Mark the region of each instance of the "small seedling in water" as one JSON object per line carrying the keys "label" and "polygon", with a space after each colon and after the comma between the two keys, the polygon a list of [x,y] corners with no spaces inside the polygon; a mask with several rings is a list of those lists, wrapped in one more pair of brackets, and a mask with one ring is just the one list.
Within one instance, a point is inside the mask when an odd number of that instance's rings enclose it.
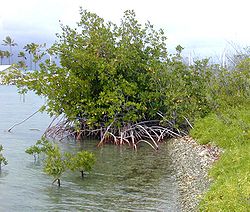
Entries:
{"label": "small seedling in water", "polygon": [[52,150],[53,149],[53,145],[46,139],[43,136],[41,139],[37,141],[35,145],[31,146],[25,150],[26,153],[34,156],[35,162],[36,160],[39,156],[41,153],[45,153],[46,154],[47,152]]}
{"label": "small seedling in water", "polygon": [[94,154],[87,151],[80,151],[75,155],[70,158],[69,163],[69,169],[73,171],[75,171],[77,170],[81,172],[81,176],[83,179],[84,175],[84,171],[88,171],[87,172],[91,171],[93,166],[95,162],[95,159]]}
{"label": "small seedling in water", "polygon": [[25,151],[26,153],[34,156],[34,160],[36,161],[36,160],[39,156],[40,152],[41,154],[41,149],[37,146],[36,145],[32,146],[26,149]]}
{"label": "small seedling in water", "polygon": [[8,162],[4,156],[3,156],[1,152],[3,151],[3,147],[4,146],[0,145],[0,172],[2,167],[3,166],[8,164]]}
{"label": "small seedling in water", "polygon": [[47,152],[47,158],[45,159],[44,166],[44,172],[49,175],[53,177],[54,177],[54,181],[52,183],[56,182],[57,181],[59,188],[61,184],[61,183],[60,179],[62,174],[65,172],[66,168],[66,161],[64,160],[63,159],[62,155],[58,147],[59,146],[53,146],[55,147],[51,150]]}
{"label": "small seedling in water", "polygon": [[35,145],[30,147],[26,149],[26,153],[34,155],[35,161],[36,159],[40,153],[44,153],[46,157],[44,161],[44,169],[43,169],[45,173],[54,178],[52,184],[56,182],[60,188],[61,184],[61,180],[60,179],[63,173],[68,169],[74,171],[80,171],[82,178],[84,177],[84,172],[86,171],[87,172],[91,170],[95,162],[95,158],[93,154],[87,151],[82,151],[75,154],[76,155],[66,152],[67,153],[62,153],[57,145],[54,145],[44,138],[41,138],[43,139],[37,141]]}

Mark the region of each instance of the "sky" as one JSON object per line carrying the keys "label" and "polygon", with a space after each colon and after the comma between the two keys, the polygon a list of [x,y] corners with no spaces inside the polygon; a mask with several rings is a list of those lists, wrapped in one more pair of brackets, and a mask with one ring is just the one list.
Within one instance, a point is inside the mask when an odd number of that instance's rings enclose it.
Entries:
{"label": "sky", "polygon": [[[242,46],[250,45],[250,29],[249,25],[250,17],[250,0],[148,0],[50,0],[2,0],[0,4],[0,44],[6,36],[11,36],[19,46],[15,48],[22,49],[23,45],[33,42],[52,44],[56,39],[55,33],[60,32],[60,28],[59,19],[62,23],[73,27],[79,19],[79,7],[82,6],[83,8],[96,13],[107,21],[111,21],[118,24],[125,10],[131,9],[135,10],[138,19],[142,24],[149,20],[155,27],[164,29],[167,37],[167,46],[171,52],[179,44],[185,48],[185,53],[197,56],[204,56],[219,55],[228,48],[232,42]],[[0,49],[5,48],[1,44]]]}

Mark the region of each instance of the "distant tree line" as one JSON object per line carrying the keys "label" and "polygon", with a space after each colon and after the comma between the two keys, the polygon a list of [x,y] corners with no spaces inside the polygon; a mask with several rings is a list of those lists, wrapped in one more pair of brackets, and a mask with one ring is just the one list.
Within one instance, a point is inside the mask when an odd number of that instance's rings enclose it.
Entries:
{"label": "distant tree line", "polygon": [[13,52],[13,48],[18,45],[10,36],[6,36],[6,37],[3,41],[2,45],[7,47],[9,49],[7,50],[1,50],[0,48],[0,63],[1,65],[5,64],[9,65],[12,64],[16,64],[18,68],[22,69],[23,70],[35,70],[38,68],[38,64],[46,53],[46,44],[37,44],[33,42],[27,44],[23,47],[23,51],[18,52],[17,57],[18,57],[18,61],[14,62],[13,57],[14,56]]}

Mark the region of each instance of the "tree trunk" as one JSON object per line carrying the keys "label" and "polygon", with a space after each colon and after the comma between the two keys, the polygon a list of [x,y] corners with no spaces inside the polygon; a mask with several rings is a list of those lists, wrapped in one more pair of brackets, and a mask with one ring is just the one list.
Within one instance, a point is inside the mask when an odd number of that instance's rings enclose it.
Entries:
{"label": "tree trunk", "polygon": [[81,171],[80,170],[82,179],[84,178],[84,173],[85,172]]}
{"label": "tree trunk", "polygon": [[61,185],[60,179],[57,179],[58,185],[59,188]]}

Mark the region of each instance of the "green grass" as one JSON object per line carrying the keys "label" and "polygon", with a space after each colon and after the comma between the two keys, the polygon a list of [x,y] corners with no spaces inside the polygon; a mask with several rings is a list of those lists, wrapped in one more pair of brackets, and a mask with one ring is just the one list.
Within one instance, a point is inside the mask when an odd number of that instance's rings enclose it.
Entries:
{"label": "green grass", "polygon": [[210,175],[214,181],[208,192],[205,195],[200,204],[200,211],[250,211],[250,105],[237,108],[230,108],[217,114],[211,114],[203,119],[198,120],[195,124],[194,128],[191,132],[191,136],[198,140],[202,144],[210,143],[223,148],[224,152],[219,160],[210,171]]}

